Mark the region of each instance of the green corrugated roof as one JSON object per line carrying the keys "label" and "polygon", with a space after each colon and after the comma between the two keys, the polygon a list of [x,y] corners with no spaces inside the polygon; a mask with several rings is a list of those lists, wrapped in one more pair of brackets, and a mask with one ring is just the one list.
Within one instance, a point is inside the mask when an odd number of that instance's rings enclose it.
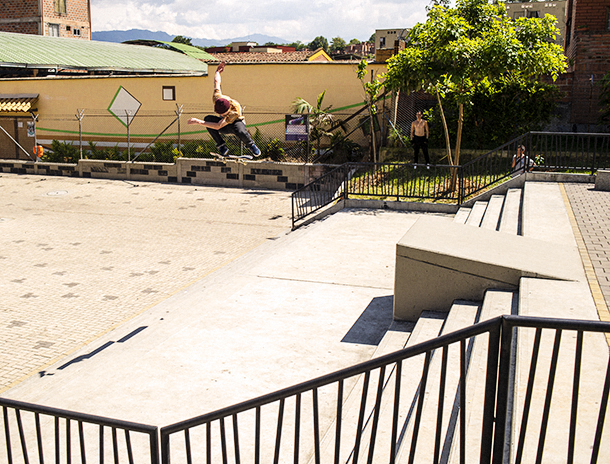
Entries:
{"label": "green corrugated roof", "polygon": [[213,56],[201,49],[190,45],[173,42],[169,42],[159,41],[188,55],[199,60],[216,60]]}
{"label": "green corrugated roof", "polygon": [[92,71],[114,71],[160,73],[207,73],[207,65],[199,60],[187,55],[164,49],[144,46],[130,45],[88,40],[0,32],[0,66],[11,67],[34,68],[84,69]]}

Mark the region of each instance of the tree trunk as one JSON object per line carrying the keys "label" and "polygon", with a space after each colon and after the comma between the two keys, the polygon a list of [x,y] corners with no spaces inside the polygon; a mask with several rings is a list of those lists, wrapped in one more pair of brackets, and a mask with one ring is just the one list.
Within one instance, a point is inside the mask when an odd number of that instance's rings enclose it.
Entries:
{"label": "tree trunk", "polygon": [[370,123],[371,129],[371,143],[373,154],[373,163],[377,163],[376,137],[374,120],[374,116],[371,103],[369,106]]}
{"label": "tree trunk", "polygon": [[460,152],[461,148],[461,142],[463,126],[463,106],[462,102],[459,106],[458,129],[456,141],[455,156],[455,165],[459,165]]}
{"label": "tree trunk", "polygon": [[[458,127],[456,140],[455,157],[455,166],[459,166],[460,151],[461,147],[461,143],[463,124],[463,105],[461,102],[459,106],[458,123]],[[458,172],[456,168],[452,173],[451,190],[455,191],[457,184],[457,176]]]}
{"label": "tree trunk", "polygon": [[454,164],[452,159],[450,141],[449,133],[447,124],[440,96],[437,88],[436,90],[436,94],[439,105],[442,120],[443,124],[446,143],[446,147],[447,157],[450,165]]}

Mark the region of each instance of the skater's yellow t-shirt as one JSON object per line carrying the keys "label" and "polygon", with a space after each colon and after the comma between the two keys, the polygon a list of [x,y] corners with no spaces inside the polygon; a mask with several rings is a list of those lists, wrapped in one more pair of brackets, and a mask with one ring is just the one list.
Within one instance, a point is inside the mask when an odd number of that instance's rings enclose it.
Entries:
{"label": "skater's yellow t-shirt", "polygon": [[217,99],[223,98],[229,100],[230,104],[229,112],[224,117],[228,124],[232,124],[237,120],[244,120],[241,107],[239,103],[235,100],[227,96],[222,94],[220,90],[216,89],[213,94],[213,102],[215,103]]}

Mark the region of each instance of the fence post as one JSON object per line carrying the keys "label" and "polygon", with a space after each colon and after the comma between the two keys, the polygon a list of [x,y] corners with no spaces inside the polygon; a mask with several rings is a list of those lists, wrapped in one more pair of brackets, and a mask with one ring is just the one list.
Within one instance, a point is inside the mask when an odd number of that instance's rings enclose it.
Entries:
{"label": "fence post", "polygon": [[486,381],[484,401],[484,408],[481,435],[481,439],[480,464],[486,464],[491,463],[493,447],[493,436],[496,407],[495,400],[496,400],[498,376],[498,358],[500,349],[502,325],[503,320],[501,317],[496,327],[492,328],[489,333],[487,366],[486,369]]}
{"label": "fence post", "polygon": [[128,161],[131,162],[130,149],[130,123],[131,125],[130,117],[130,113],[132,113],[128,110],[125,110],[127,123],[127,147]]}
{"label": "fence post", "polygon": [[348,199],[349,191],[349,175],[350,167],[349,163],[345,163],[347,164],[343,164],[344,168],[343,172],[344,178],[343,185],[344,183],[343,195],[344,201]]}
{"label": "fence post", "polygon": [[510,401],[509,400],[511,385],[513,378],[511,374],[511,363],[513,340],[513,330],[514,326],[502,318],[501,329],[500,354],[499,358],[497,394],[495,420],[495,429],[493,443],[493,463],[500,464],[504,462],[504,456],[507,450],[507,443],[510,443],[510,435],[507,441],[507,432],[510,434],[509,417],[512,422],[512,414],[509,410]]}
{"label": "fence post", "polygon": [[77,109],[76,119],[77,118],[79,122],[79,145],[80,159],[83,159],[82,138],[82,120],[84,116],[84,108],[83,110],[79,110]]}
{"label": "fence post", "polygon": [[178,155],[182,154],[181,153],[181,115],[183,111],[183,105],[179,106],[176,104],[177,109],[175,112],[178,122],[178,138],[177,145]]}
{"label": "fence post", "polygon": [[464,200],[464,168],[461,166],[457,166],[458,174],[458,205],[461,205]]}
{"label": "fence post", "polygon": [[595,142],[593,150],[593,158],[591,161],[591,175],[595,174],[595,166],[597,151],[597,137],[595,137]]}

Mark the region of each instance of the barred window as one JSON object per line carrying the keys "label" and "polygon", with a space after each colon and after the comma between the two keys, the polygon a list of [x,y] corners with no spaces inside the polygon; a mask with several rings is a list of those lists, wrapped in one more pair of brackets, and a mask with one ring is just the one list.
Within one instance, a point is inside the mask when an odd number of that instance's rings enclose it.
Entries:
{"label": "barred window", "polygon": [[54,0],[55,13],[60,14],[66,14],[67,12],[67,0]]}
{"label": "barred window", "polygon": [[59,24],[53,24],[49,23],[48,26],[48,34],[49,36],[58,37],[60,36],[60,33],[59,28],[60,28]]}

